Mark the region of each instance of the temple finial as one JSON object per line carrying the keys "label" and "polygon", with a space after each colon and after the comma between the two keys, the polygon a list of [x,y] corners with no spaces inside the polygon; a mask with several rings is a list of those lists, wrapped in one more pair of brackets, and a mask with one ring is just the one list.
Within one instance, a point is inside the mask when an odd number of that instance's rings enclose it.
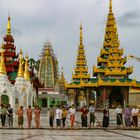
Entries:
{"label": "temple finial", "polygon": [[8,12],[8,18],[7,31],[7,35],[10,35],[11,33],[11,29],[10,16],[10,12]]}
{"label": "temple finial", "polygon": [[82,27],[82,23],[80,23],[80,45],[84,44],[83,43],[83,34]]}
{"label": "temple finial", "polygon": [[22,64],[23,60],[22,53],[22,49],[20,49],[19,58],[19,63],[18,76],[16,77],[24,77],[23,67]]}
{"label": "temple finial", "polygon": [[66,83],[64,82],[66,81],[64,76],[63,67],[61,68],[62,70],[60,80],[62,83]]}
{"label": "temple finial", "polygon": [[28,55],[27,53],[25,59],[25,63],[24,76],[25,80],[30,81],[30,76],[28,68]]}
{"label": "temple finial", "polygon": [[109,7],[109,11],[112,12],[112,0],[110,0]]}
{"label": "temple finial", "polygon": [[0,68],[0,72],[1,74],[5,74],[6,76],[6,69],[4,59],[4,53],[3,44],[2,42],[1,49],[1,55]]}
{"label": "temple finial", "polygon": [[45,56],[50,56],[51,55],[50,48],[51,47],[47,47],[45,51]]}

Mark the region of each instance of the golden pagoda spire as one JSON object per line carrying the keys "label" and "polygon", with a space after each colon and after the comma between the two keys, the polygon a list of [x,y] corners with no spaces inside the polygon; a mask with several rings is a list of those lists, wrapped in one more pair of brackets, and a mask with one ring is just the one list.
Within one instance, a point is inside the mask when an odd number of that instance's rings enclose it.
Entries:
{"label": "golden pagoda spire", "polygon": [[4,53],[3,44],[2,42],[1,51],[1,55],[0,68],[0,72],[1,74],[5,74],[6,76],[6,69],[4,59]]}
{"label": "golden pagoda spire", "polygon": [[10,35],[11,33],[11,25],[10,20],[10,16],[9,14],[8,18],[7,31],[7,35]]}
{"label": "golden pagoda spire", "polygon": [[25,63],[24,76],[25,80],[30,81],[30,76],[28,68],[28,56],[27,53],[25,59]]}
{"label": "golden pagoda spire", "polygon": [[63,66],[62,68],[62,74],[61,72],[60,82],[65,84],[65,80],[66,82],[63,71]]}
{"label": "golden pagoda spire", "polygon": [[110,0],[109,7],[109,12],[112,13],[112,0]]}
{"label": "golden pagoda spire", "polygon": [[104,48],[118,47],[116,48],[118,48],[120,44],[118,37],[117,29],[115,17],[112,10],[112,0],[110,0],[109,7],[109,12],[106,25],[105,33],[104,44]]}
{"label": "golden pagoda spire", "polygon": [[23,66],[22,67],[23,60],[22,53],[22,49],[20,49],[19,58],[19,66],[18,73],[17,77],[24,77]]}
{"label": "golden pagoda spire", "polygon": [[82,28],[82,24],[80,22],[80,45],[83,45],[83,33]]}
{"label": "golden pagoda spire", "polygon": [[51,47],[47,47],[47,49],[45,51],[45,56],[50,56],[51,55],[50,48]]}
{"label": "golden pagoda spire", "polygon": [[83,37],[82,24],[80,24],[80,43],[78,48],[78,52],[77,50],[78,53],[77,56],[76,65],[74,70],[74,74],[72,74],[72,78],[75,79],[86,79],[90,78],[90,74],[88,74],[88,70],[86,57],[83,43]]}

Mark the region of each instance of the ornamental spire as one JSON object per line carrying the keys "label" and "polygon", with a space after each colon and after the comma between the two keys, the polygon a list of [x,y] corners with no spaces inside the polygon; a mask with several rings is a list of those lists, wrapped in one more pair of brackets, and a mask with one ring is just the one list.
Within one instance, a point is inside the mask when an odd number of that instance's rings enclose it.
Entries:
{"label": "ornamental spire", "polygon": [[109,12],[112,13],[112,0],[110,0],[109,8]]}
{"label": "ornamental spire", "polygon": [[62,71],[61,75],[60,80],[62,83],[66,83],[64,82],[66,81],[64,75],[63,68],[62,66]]}
{"label": "ornamental spire", "polygon": [[8,19],[7,30],[7,35],[11,35],[11,26],[10,19],[10,15],[8,15]]}
{"label": "ornamental spire", "polygon": [[118,47],[116,48],[118,48],[120,44],[117,31],[117,27],[115,17],[112,11],[112,0],[110,0],[109,7],[109,12],[106,25],[105,33],[104,44],[104,48]]}
{"label": "ornamental spire", "polygon": [[25,59],[25,63],[24,76],[25,80],[30,81],[30,76],[28,68],[28,56],[27,53]]}
{"label": "ornamental spire", "polygon": [[73,79],[82,79],[80,78],[85,79],[91,78],[90,77],[89,73],[88,75],[88,70],[86,57],[83,43],[83,37],[82,28],[82,24],[80,24],[80,43],[78,49],[77,53],[78,52],[77,56],[76,65],[76,66],[74,70],[75,72],[72,76]]}
{"label": "ornamental spire", "polygon": [[22,53],[22,49],[20,49],[19,58],[19,63],[18,76],[16,77],[24,77],[23,66],[22,67],[23,60]]}
{"label": "ornamental spire", "polygon": [[51,54],[50,47],[47,47],[45,51],[45,56],[51,56]]}
{"label": "ornamental spire", "polygon": [[4,59],[4,53],[3,44],[2,42],[1,51],[1,55],[0,68],[0,72],[1,74],[5,74],[6,76],[6,69]]}
{"label": "ornamental spire", "polygon": [[83,45],[83,33],[82,28],[82,24],[80,22],[80,45]]}

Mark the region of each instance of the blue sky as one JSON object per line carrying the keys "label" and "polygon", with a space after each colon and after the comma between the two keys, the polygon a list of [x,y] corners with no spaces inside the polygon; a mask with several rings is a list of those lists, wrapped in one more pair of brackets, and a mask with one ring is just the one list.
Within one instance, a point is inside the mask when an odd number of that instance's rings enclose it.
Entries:
{"label": "blue sky", "polygon": [[[58,60],[61,73],[61,68],[63,65],[65,77],[67,81],[71,81],[71,75],[74,69],[76,57],[77,57],[77,50],[79,42],[79,30],[80,22],[82,22],[83,28],[84,43],[89,70],[89,72],[92,76],[92,67],[97,64],[97,58],[103,45],[103,43],[105,28],[108,11],[109,0],[0,0],[0,33],[1,39],[5,35],[6,31],[8,11],[10,11],[11,20],[12,34],[15,39],[15,44],[17,48],[17,53],[21,47],[24,53],[28,52],[29,56],[38,59],[42,49],[44,43],[49,39],[51,42]],[[118,30],[120,42],[121,43],[120,48],[124,48],[124,55],[128,55],[131,54],[140,57],[140,0],[113,0],[113,11],[115,15],[117,23]],[[136,75],[137,80],[140,80],[140,76],[139,72],[140,66],[140,62],[133,60],[128,60],[126,66],[133,65],[134,67],[134,73],[130,77],[135,77]]]}

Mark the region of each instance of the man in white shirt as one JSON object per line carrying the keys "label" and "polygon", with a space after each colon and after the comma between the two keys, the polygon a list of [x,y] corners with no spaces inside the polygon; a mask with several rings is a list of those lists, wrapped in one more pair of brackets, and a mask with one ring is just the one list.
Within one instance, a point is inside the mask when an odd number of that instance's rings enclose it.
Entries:
{"label": "man in white shirt", "polygon": [[61,127],[61,123],[62,115],[62,110],[60,106],[58,106],[56,110],[56,115],[55,119],[56,117],[56,122],[57,128],[60,127]]}
{"label": "man in white shirt", "polygon": [[89,106],[90,119],[90,128],[92,123],[93,123],[93,127],[94,127],[95,121],[95,107],[92,103],[90,107]]}
{"label": "man in white shirt", "polygon": [[117,123],[117,126],[119,126],[123,124],[122,115],[122,110],[121,105],[117,105],[119,106],[115,109]]}
{"label": "man in white shirt", "polygon": [[139,110],[135,105],[132,109],[132,123],[134,127],[138,127],[138,118]]}

